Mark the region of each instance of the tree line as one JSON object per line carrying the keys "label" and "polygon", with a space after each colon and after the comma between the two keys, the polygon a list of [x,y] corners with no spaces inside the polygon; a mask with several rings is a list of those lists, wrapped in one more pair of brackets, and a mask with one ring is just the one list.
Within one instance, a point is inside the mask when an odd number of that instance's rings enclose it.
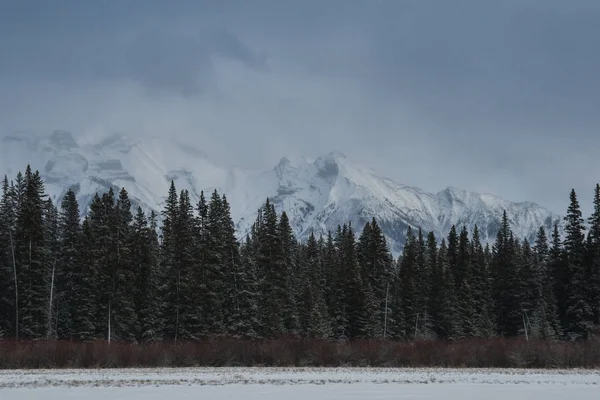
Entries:
{"label": "tree line", "polygon": [[377,220],[368,221],[358,235],[349,223],[324,236],[310,235],[304,242],[294,236],[287,213],[278,214],[269,198],[259,210],[251,231],[243,240],[237,238],[227,197],[215,191],[207,199],[202,192],[198,204],[192,204],[187,190],[178,191],[172,181],[161,217],[132,206],[126,188],[95,195],[86,214],[82,219],[74,190],[68,190],[58,206],[47,197],[40,174],[29,167],[10,181],[4,176],[0,201],[0,337],[23,339],[50,338],[81,340],[105,339],[126,341],[189,340],[211,337],[256,338],[295,337],[334,339],[392,339],[396,340],[513,337],[560,339],[587,339],[600,324],[600,185],[595,186],[594,210],[586,226],[574,189],[571,193],[562,237],[556,224],[550,233],[541,226],[533,244],[514,236],[505,212],[494,244],[482,245],[477,226],[471,233],[464,227],[453,226],[444,239],[409,226],[403,254],[394,260]]}

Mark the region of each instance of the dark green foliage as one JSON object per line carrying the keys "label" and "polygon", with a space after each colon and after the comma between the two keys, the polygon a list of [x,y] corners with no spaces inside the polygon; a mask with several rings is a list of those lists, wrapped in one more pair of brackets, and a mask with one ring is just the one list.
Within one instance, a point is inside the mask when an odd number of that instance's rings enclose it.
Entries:
{"label": "dark green foliage", "polygon": [[48,255],[45,248],[44,225],[45,203],[44,186],[38,171],[33,172],[28,165],[24,177],[24,188],[18,190],[18,205],[16,209],[15,252],[18,284],[24,289],[19,295],[19,330],[22,338],[32,338],[46,336],[48,327],[51,266],[48,262]]}
{"label": "dark green foliage", "polygon": [[14,268],[13,264],[14,228],[15,217],[14,210],[13,194],[14,188],[10,185],[7,177],[5,175],[2,185],[2,191],[0,199],[0,315],[4,316],[0,321],[0,337],[7,336],[16,336],[16,330],[17,326],[15,322],[16,316],[16,301]]}
{"label": "dark green foliage", "polygon": [[593,201],[593,213],[589,218],[590,229],[589,229],[586,264],[588,269],[587,274],[587,279],[588,301],[592,309],[593,317],[593,321],[595,325],[600,324],[600,184],[596,184]]}
{"label": "dark green foliage", "polygon": [[134,312],[137,318],[135,336],[138,341],[162,339],[163,327],[160,283],[163,277],[160,273],[159,242],[158,240],[156,215],[153,211],[150,216],[150,225],[142,209],[138,207],[132,228],[131,249],[131,260],[133,267],[133,281],[134,285],[133,294]]}
{"label": "dark green foliage", "polygon": [[248,235],[241,240],[237,235],[227,197],[214,190],[207,201],[203,192],[194,207],[187,190],[178,193],[172,181],[160,220],[153,211],[148,216],[137,206],[132,216],[132,201],[125,189],[95,195],[82,222],[75,193],[68,189],[60,203],[60,212],[44,193],[44,185],[39,174],[28,168],[11,183],[5,176],[0,197],[0,322],[0,337],[53,338],[90,341],[100,339],[115,341],[200,340],[222,336],[243,339],[270,339],[281,336],[321,339],[378,339],[413,340],[485,338],[495,336],[553,339],[588,339],[600,323],[600,184],[596,188],[587,237],[576,194],[571,191],[571,203],[564,221],[564,242],[556,223],[550,241],[544,228],[540,228],[533,244],[514,236],[506,212],[492,247],[482,243],[478,226],[472,232],[453,226],[439,245],[434,233],[408,227],[406,244],[397,262],[393,258],[377,220],[367,222],[358,236],[349,222],[319,238],[311,233],[305,243],[298,241],[292,228],[294,224],[285,212],[278,214],[270,198],[260,209]]}
{"label": "dark green foliage", "polygon": [[565,225],[564,257],[566,278],[565,291],[565,298],[564,333],[567,338],[586,338],[593,327],[593,310],[589,302],[588,292],[586,282],[589,277],[585,262],[586,249],[585,245],[584,222],[575,191],[571,190],[570,203],[565,219]]}

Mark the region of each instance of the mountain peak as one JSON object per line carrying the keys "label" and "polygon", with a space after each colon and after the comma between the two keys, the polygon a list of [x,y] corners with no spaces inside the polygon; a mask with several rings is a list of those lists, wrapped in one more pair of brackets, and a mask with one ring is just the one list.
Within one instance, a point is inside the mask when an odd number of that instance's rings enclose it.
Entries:
{"label": "mountain peak", "polygon": [[208,193],[216,189],[228,197],[239,237],[244,237],[248,232],[266,198],[272,199],[280,211],[287,211],[295,235],[303,241],[312,230],[317,235],[325,235],[345,223],[352,223],[358,233],[364,224],[374,218],[380,223],[390,248],[396,256],[402,251],[408,226],[421,227],[425,232],[433,231],[438,238],[446,236],[451,225],[465,226],[470,230],[479,225],[482,241],[493,240],[500,225],[503,210],[507,211],[512,228],[517,236],[532,239],[541,225],[551,231],[553,223],[561,218],[533,203],[514,203],[496,196],[477,193],[451,187],[434,194],[381,178],[366,167],[353,165],[343,153],[334,151],[310,161],[300,157],[283,157],[275,168],[260,174],[215,165],[199,150],[166,137],[152,138],[133,138],[121,135],[113,135],[90,142],[64,131],[56,131],[43,137],[35,138],[19,134],[1,138],[0,172],[14,175],[28,164],[41,171],[50,198],[58,203],[68,188],[75,188],[83,216],[94,194],[125,187],[130,194],[133,204],[141,206],[146,211],[160,212],[164,206],[170,179],[174,179],[178,190],[188,190],[193,203],[197,202],[201,191]]}
{"label": "mountain peak", "polygon": [[56,130],[52,132],[49,138],[50,143],[55,146],[68,150],[73,149],[79,147],[73,136],[70,132],[60,130]]}
{"label": "mountain peak", "polygon": [[330,164],[331,163],[340,164],[344,164],[348,162],[346,155],[340,152],[336,151],[332,151],[327,154],[318,158],[317,161],[320,160],[324,163]]}

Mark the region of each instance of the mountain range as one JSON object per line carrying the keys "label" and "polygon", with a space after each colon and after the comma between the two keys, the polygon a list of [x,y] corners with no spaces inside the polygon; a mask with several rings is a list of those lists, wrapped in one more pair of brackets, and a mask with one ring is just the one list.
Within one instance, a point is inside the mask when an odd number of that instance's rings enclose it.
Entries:
{"label": "mountain range", "polygon": [[40,171],[50,198],[58,204],[68,188],[74,189],[84,216],[95,193],[125,187],[135,205],[147,210],[161,211],[170,184],[173,180],[178,190],[187,189],[193,202],[197,202],[202,190],[208,197],[214,189],[226,195],[231,205],[233,217],[240,239],[247,234],[256,217],[257,211],[268,197],[279,211],[286,210],[297,238],[305,239],[312,230],[318,235],[337,230],[338,224],[350,222],[358,233],[367,221],[375,217],[382,228],[393,254],[398,255],[403,247],[408,226],[421,227],[425,232],[432,231],[439,237],[446,236],[452,225],[465,226],[470,232],[477,224],[484,242],[493,241],[500,225],[502,214],[505,210],[515,236],[532,240],[541,225],[549,232],[555,222],[560,222],[560,216],[533,202],[512,202],[495,195],[471,192],[450,187],[435,193],[404,185],[379,175],[370,169],[355,164],[341,153],[333,152],[312,160],[285,157],[272,169],[262,172],[253,172],[218,164],[192,145],[163,137],[138,137],[114,135],[93,141],[85,140],[65,131],[55,131],[48,135],[16,134],[0,138],[0,171],[11,179],[28,164]]}

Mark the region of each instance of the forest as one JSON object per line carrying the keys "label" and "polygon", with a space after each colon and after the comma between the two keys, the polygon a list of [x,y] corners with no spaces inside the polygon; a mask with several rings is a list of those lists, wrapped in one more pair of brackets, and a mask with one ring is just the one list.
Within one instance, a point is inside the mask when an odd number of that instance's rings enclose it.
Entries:
{"label": "forest", "polygon": [[0,337],[12,342],[39,339],[68,340],[72,342],[181,343],[211,339],[238,340],[309,339],[331,341],[383,340],[387,342],[448,341],[513,338],[569,342],[591,339],[600,324],[600,184],[595,189],[593,214],[584,220],[575,191],[571,191],[561,236],[558,225],[549,233],[541,226],[533,243],[514,236],[505,212],[494,244],[482,245],[477,226],[472,232],[454,225],[443,239],[409,226],[404,251],[397,260],[393,258],[376,219],[358,228],[346,223],[324,237],[311,234],[304,243],[295,238],[286,212],[278,214],[272,201],[267,198],[248,236],[238,240],[227,197],[215,191],[191,205],[189,193],[171,183],[161,215],[133,208],[126,189],[96,194],[83,218],[73,189],[56,205],[47,197],[41,175],[27,166],[24,174],[19,172],[13,180],[4,177],[0,202]]}

